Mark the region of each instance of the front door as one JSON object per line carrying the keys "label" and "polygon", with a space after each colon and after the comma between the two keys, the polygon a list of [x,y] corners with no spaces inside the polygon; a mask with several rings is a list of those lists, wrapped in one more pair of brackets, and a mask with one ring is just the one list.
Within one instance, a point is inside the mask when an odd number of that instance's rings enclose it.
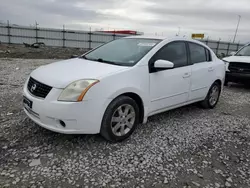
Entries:
{"label": "front door", "polygon": [[[150,112],[152,114],[156,113],[159,111],[179,105],[187,102],[189,93],[191,74],[191,68],[188,64],[187,52],[186,43],[181,41],[175,41],[177,42],[172,42],[166,45],[159,50],[151,59],[149,63],[150,77],[150,95],[151,99]],[[174,69],[156,70],[154,68],[154,62],[161,59],[162,60],[166,60],[170,61],[174,63]]]}

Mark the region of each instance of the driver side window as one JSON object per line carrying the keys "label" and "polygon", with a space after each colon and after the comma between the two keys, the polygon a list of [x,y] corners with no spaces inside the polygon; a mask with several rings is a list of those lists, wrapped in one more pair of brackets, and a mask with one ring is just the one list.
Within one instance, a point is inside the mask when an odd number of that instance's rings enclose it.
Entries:
{"label": "driver side window", "polygon": [[153,62],[155,62],[157,60],[167,60],[173,63],[174,63],[174,68],[176,68],[186,66],[188,65],[188,61],[187,54],[186,45],[185,43],[180,41],[181,42],[172,42],[168,44],[163,47],[155,54],[153,58]]}

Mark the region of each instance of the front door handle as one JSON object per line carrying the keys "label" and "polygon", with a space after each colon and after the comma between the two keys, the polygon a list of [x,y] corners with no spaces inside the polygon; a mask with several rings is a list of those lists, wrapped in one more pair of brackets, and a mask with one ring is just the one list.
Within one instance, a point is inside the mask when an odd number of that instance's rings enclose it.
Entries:
{"label": "front door handle", "polygon": [[209,67],[208,70],[210,72],[214,70],[214,68],[213,67]]}
{"label": "front door handle", "polygon": [[185,73],[184,72],[183,78],[187,78],[191,76],[191,73],[187,73],[189,72]]}

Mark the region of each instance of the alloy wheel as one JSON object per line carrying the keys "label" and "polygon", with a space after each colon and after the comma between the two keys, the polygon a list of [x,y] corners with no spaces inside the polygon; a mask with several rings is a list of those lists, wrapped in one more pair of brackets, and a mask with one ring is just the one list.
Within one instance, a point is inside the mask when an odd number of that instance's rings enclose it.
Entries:
{"label": "alloy wheel", "polygon": [[213,106],[217,103],[219,96],[220,92],[219,89],[220,88],[216,85],[215,84],[211,90],[211,92],[209,98],[209,102],[211,106]]}
{"label": "alloy wheel", "polygon": [[134,107],[128,104],[123,104],[116,109],[112,116],[111,121],[111,128],[114,135],[119,136],[123,136],[127,134],[133,128],[136,116],[136,115]]}

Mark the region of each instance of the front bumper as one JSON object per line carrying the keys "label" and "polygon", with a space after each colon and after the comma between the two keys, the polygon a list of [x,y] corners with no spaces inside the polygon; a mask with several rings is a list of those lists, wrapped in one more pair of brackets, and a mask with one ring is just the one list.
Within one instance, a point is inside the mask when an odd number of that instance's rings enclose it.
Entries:
{"label": "front bumper", "polygon": [[245,82],[250,83],[250,74],[244,73],[227,72],[226,72],[226,81],[229,82]]}
{"label": "front bumper", "polygon": [[[52,89],[45,99],[42,99],[32,96],[27,89],[27,84],[25,84],[23,91],[23,95],[27,98],[33,102],[32,109],[25,107],[24,110],[28,117],[32,120],[37,124],[43,127],[52,131],[67,134],[95,134],[100,132],[101,123],[103,115],[107,106],[111,101],[102,99],[102,98],[94,100],[87,100],[80,102],[65,102],[57,101],[58,97],[62,91],[61,89],[52,88]],[[60,124],[60,120],[64,122],[66,126],[65,127]]]}

